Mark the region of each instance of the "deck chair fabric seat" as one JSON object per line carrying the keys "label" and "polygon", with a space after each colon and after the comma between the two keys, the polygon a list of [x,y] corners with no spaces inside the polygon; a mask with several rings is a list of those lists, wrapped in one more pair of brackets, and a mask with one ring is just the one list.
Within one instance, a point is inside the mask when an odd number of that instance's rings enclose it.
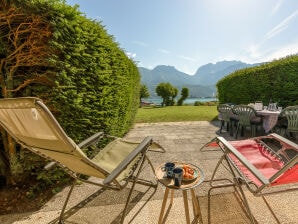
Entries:
{"label": "deck chair fabric seat", "polygon": [[[245,211],[250,219],[251,223],[256,223],[242,188],[243,184],[255,196],[261,196],[265,202],[276,221],[280,223],[270,206],[265,197],[265,195],[281,193],[288,191],[298,190],[298,145],[295,143],[277,134],[268,134],[270,135],[235,141],[229,141],[222,137],[216,137],[210,142],[204,145],[203,148],[216,142],[223,154],[219,160],[213,172],[210,182],[210,188],[208,192],[208,200],[210,201],[211,193],[213,189],[227,187],[234,187],[240,199],[241,198],[245,208]],[[222,173],[219,172],[219,167],[225,167],[232,176],[226,177],[222,177]],[[210,222],[210,207],[208,207],[208,219]],[[220,177],[216,176],[218,172],[220,173]],[[211,206],[209,201],[208,206]]]}
{"label": "deck chair fabric seat", "polygon": [[[106,135],[100,131],[77,145],[64,131],[50,111],[40,99],[32,97],[25,97],[23,98],[0,99],[0,124],[15,141],[25,148],[58,164],[69,174],[76,180],[86,181],[81,176],[82,174],[87,176],[99,178],[100,181],[97,180],[93,182],[89,180],[85,182],[97,185],[103,188],[107,188],[117,190],[123,189],[129,182],[133,183],[124,209],[121,222],[123,222],[132,191],[136,183],[142,184],[156,188],[158,183],[140,179],[139,175],[146,160],[154,174],[154,168],[146,153],[152,148],[161,148],[161,146],[153,141],[152,137],[146,137],[140,142],[130,142],[120,138],[115,138],[102,149],[99,152],[94,158],[90,159],[85,155],[82,149],[91,145],[97,147],[96,143]],[[63,215],[70,195],[75,184],[75,180],[63,207],[59,220],[59,224],[63,222]],[[161,152],[165,152],[162,147]]]}
{"label": "deck chair fabric seat", "polygon": [[[103,169],[108,173],[111,173],[121,162],[122,161],[140,144],[138,143],[124,141],[121,139],[116,139],[110,143],[93,158],[92,161]],[[125,170],[121,172],[121,174],[115,179],[120,180],[122,180],[129,176],[134,164],[136,164],[137,160],[139,160],[141,156],[139,155],[129,164]]]}
{"label": "deck chair fabric seat", "polygon": [[[128,156],[139,144],[139,143],[130,142],[124,141],[121,139],[117,139],[110,143],[103,149],[91,160],[84,155],[79,152],[82,151],[77,149],[79,155],[72,154],[68,154],[67,156],[63,153],[54,151],[50,151],[41,149],[36,149],[36,152],[45,155],[48,157],[53,158],[61,164],[67,164],[68,169],[69,169],[75,173],[79,173],[84,175],[96,177],[104,179]],[[130,163],[125,170],[123,170],[119,176],[115,179],[119,182],[129,176],[133,166],[140,157],[139,155],[135,160]]]}
{"label": "deck chair fabric seat", "polygon": [[[260,144],[259,145],[257,141],[250,139],[246,140],[238,141],[230,141],[231,145],[239,151],[249,162],[252,165],[268,180],[275,174],[284,166],[284,162],[269,152],[264,146]],[[257,177],[232,153],[228,154],[234,163],[245,176],[257,186],[261,186],[263,183],[259,181]],[[276,183],[273,182],[269,185],[276,185],[278,182],[278,178]],[[298,182],[298,175],[296,179]],[[284,173],[280,175],[286,175]],[[291,169],[296,169],[295,167]]]}

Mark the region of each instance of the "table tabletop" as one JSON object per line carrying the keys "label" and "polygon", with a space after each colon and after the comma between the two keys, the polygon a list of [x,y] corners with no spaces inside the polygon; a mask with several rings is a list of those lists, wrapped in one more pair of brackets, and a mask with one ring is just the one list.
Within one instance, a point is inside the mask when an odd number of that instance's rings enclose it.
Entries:
{"label": "table tabletop", "polygon": [[265,131],[265,133],[269,133],[269,132],[276,124],[278,120],[279,114],[282,112],[277,110],[278,111],[262,110],[258,110],[260,111],[256,111],[259,116],[260,114],[263,118],[263,127]]}
{"label": "table tabletop", "polygon": [[278,115],[282,112],[277,110],[276,111],[264,110],[263,110],[257,110],[257,112],[256,110],[257,114],[264,115]]}
{"label": "table tabletop", "polygon": [[201,168],[193,164],[185,162],[179,162],[177,161],[173,163],[175,163],[175,167],[183,167],[183,165],[187,165],[191,168],[197,172],[197,178],[196,178],[192,180],[182,180],[182,183],[180,187],[175,186],[174,183],[174,179],[172,178],[167,178],[166,176],[166,172],[162,170],[162,167],[166,164],[164,163],[159,165],[155,170],[155,175],[158,181],[163,185],[168,188],[179,190],[184,190],[191,189],[196,187],[202,183],[204,179],[204,173]]}

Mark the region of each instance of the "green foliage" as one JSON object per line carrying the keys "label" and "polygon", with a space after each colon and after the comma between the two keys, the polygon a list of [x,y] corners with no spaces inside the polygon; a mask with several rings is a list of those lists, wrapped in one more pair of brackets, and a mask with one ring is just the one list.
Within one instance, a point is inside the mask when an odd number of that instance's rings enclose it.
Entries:
{"label": "green foliage", "polygon": [[168,82],[166,83],[162,83],[158,84],[156,88],[156,92],[158,96],[162,97],[163,101],[162,102],[162,106],[173,106],[175,103],[174,99],[177,95],[178,93],[178,89],[174,87],[169,83]]}
{"label": "green foliage", "polygon": [[148,98],[150,95],[149,91],[146,85],[145,84],[141,84],[140,89],[140,107],[142,107],[142,98]]}
{"label": "green foliage", "polygon": [[55,194],[61,191],[63,186],[64,186],[69,183],[71,179],[62,169],[57,167],[57,168],[48,171],[42,170],[37,170],[40,172],[37,172],[38,174],[36,178],[38,181],[36,184],[32,185],[26,194],[27,198],[33,198],[41,192],[45,190],[50,186],[54,186],[56,187],[52,188],[52,193]]}
{"label": "green foliage", "polygon": [[181,91],[181,96],[178,101],[177,104],[179,106],[183,105],[183,101],[189,96],[189,89],[185,87],[183,87]]}
{"label": "green foliage", "polygon": [[269,103],[270,99],[275,102],[280,106],[284,107],[298,104],[298,93],[297,89],[298,83],[298,55],[292,55],[294,56],[289,56],[282,59],[263,64],[259,66],[240,70],[234,72],[220,80],[217,84],[219,102],[224,103],[246,104],[257,101],[262,101],[265,105]]}
{"label": "green foliage", "polygon": [[149,91],[146,85],[144,84],[143,83],[140,87],[140,98],[148,98],[150,95]]}
{"label": "green foliage", "polygon": [[195,101],[194,104],[194,106],[217,106],[218,104],[218,102],[212,101],[207,102]]}
{"label": "green foliage", "polygon": [[[55,107],[63,111],[59,118],[68,133],[71,133],[74,138],[81,140],[93,133],[101,129],[114,135],[123,135],[132,124],[134,116],[138,106],[140,77],[137,69],[134,63],[130,61],[124,53],[113,40],[113,37],[108,35],[99,22],[88,20],[77,11],[65,5],[62,10],[58,9],[55,13],[54,21],[50,21],[55,27],[54,37],[51,44],[55,46],[61,51],[57,60],[61,62],[62,72],[67,75],[60,76],[58,82],[62,89],[57,90],[58,94],[53,97],[56,104]],[[66,100],[66,108],[63,108]],[[87,130],[83,134],[81,130]]]}
{"label": "green foliage", "polygon": [[57,191],[59,187],[69,182],[71,178],[60,168],[56,167],[48,171],[44,169],[44,166],[47,161],[43,158],[27,150],[23,150],[18,147],[18,153],[13,156],[10,161],[11,165],[11,172],[18,182],[26,182],[26,179],[32,179],[32,178],[37,180],[36,182],[30,189],[27,193],[27,198],[33,198],[39,193],[50,186],[56,185],[58,187],[53,189]]}

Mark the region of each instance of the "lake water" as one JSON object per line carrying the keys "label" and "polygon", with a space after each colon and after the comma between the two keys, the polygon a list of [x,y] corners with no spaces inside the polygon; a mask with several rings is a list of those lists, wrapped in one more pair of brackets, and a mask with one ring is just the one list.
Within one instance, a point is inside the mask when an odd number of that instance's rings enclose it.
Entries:
{"label": "lake water", "polygon": [[[216,98],[188,98],[182,103],[185,104],[192,104],[192,105],[197,101],[201,102],[205,102],[218,101],[218,99]],[[151,102],[155,104],[160,104],[162,103],[162,99],[160,98],[146,98],[148,99],[144,99],[144,101],[149,102]],[[176,101],[177,103],[177,98]]]}

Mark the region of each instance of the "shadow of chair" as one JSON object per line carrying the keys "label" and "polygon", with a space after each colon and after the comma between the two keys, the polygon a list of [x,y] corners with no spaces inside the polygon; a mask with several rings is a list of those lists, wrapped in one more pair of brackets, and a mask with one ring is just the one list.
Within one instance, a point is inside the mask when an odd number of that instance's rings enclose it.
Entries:
{"label": "shadow of chair", "polygon": [[281,111],[280,116],[282,121],[282,118],[286,119],[286,122],[281,123],[280,130],[281,128],[281,135],[292,137],[296,138],[296,133],[298,133],[298,105],[294,105],[296,106],[291,106],[287,107]]}
{"label": "shadow of chair", "polygon": [[250,127],[251,131],[251,136],[255,138],[256,134],[257,127],[262,125],[262,117],[258,115],[256,111],[253,107],[245,105],[238,105],[233,107],[233,112],[237,115],[238,119],[238,122],[235,137],[237,139],[239,131],[240,129],[242,137],[244,134],[244,128],[249,127]]}
{"label": "shadow of chair", "polygon": [[[131,186],[121,218],[121,223],[123,223],[128,205],[136,183],[156,188],[158,183],[139,178],[141,171],[144,170],[146,163],[154,174],[154,168],[147,155],[148,150],[155,147],[160,148],[160,145],[156,144],[151,137],[145,137],[141,143],[127,141],[123,139],[107,135],[100,131],[79,144],[74,143],[67,135],[47,107],[40,99],[31,97],[23,98],[0,99],[0,124],[14,140],[22,146],[22,148],[27,149],[40,156],[53,161],[46,166],[47,169],[57,164],[74,179],[73,183],[62,208],[59,219],[59,223],[63,223],[64,213],[70,197],[77,180],[98,186],[104,189],[110,189],[118,191],[124,189],[131,182]],[[82,150],[91,146],[93,150],[98,151],[97,155],[91,159],[86,156]],[[107,140],[109,137],[110,141],[104,148],[100,148],[99,143],[102,140]],[[85,176],[94,177],[88,179],[84,178]]]}
{"label": "shadow of chair", "polygon": [[[240,205],[249,218],[251,223],[257,223],[248,202],[246,194],[243,189],[244,185],[254,196],[260,196],[263,200],[277,223],[281,223],[264,196],[269,195],[298,190],[298,145],[279,135],[275,134],[269,134],[271,135],[257,137],[249,139],[233,141],[228,141],[222,137],[217,137],[212,141],[217,144],[222,152],[222,155],[217,164],[212,174],[211,180],[207,181],[211,184],[208,193],[208,224],[211,219],[210,206],[211,194],[213,190],[228,187],[232,187],[240,200]],[[224,176],[220,167],[229,170]]]}

